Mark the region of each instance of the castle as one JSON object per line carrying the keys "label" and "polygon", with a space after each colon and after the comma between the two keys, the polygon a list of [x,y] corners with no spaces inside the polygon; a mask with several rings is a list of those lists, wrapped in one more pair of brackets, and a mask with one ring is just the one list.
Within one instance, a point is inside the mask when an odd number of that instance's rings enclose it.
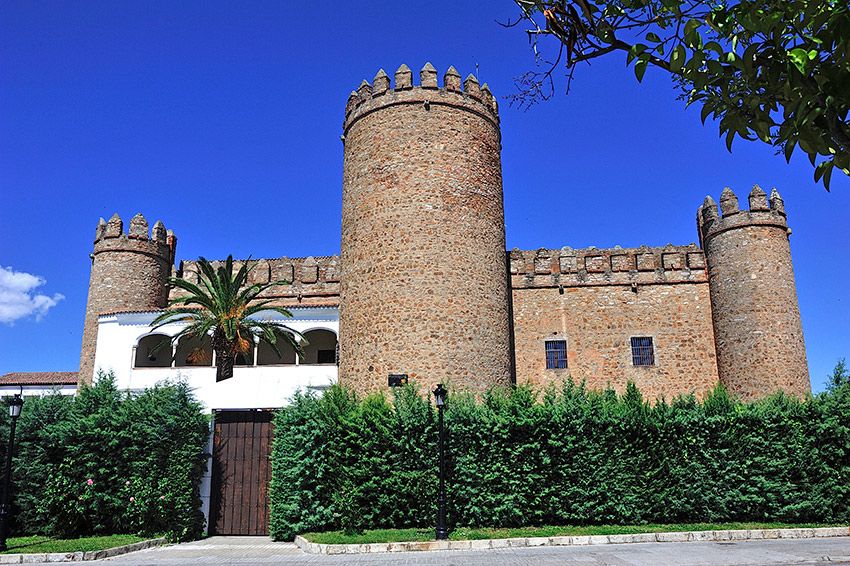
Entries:
{"label": "castle", "polygon": [[[388,387],[391,374],[428,384],[444,382],[479,392],[494,385],[528,382],[539,386],[569,377],[597,388],[634,381],[650,398],[692,392],[701,397],[718,382],[748,400],[781,389],[800,396],[810,389],[783,202],[775,189],[769,197],[757,186],[748,195],[748,210],[742,210],[733,191],[724,188],[719,206],[708,196],[696,215],[700,246],[517,250],[506,252],[497,104],[487,85],[448,69],[440,88],[435,68],[426,63],[415,87],[411,70],[403,64],[396,72],[393,85],[384,70],[350,94],[343,124],[344,164],[341,256],[253,260],[253,281],[286,280],[293,283],[274,292],[276,302],[327,323],[316,365],[338,365],[338,381],[365,391]],[[120,217],[100,221],[95,240],[79,380],[89,382],[96,367],[124,373],[98,345],[111,324],[129,316],[144,330],[144,313],[158,313],[176,292],[166,284],[170,274],[197,281],[196,263],[182,260],[175,271],[176,237],[158,221],[149,235],[147,220],[137,214],[125,235]],[[259,351],[243,365],[296,365],[295,355],[269,361]],[[322,377],[333,382],[337,376],[325,370]],[[144,332],[132,338],[137,349]],[[123,355],[123,367],[135,356]],[[179,355],[169,365],[180,365]]]}
{"label": "castle", "polygon": [[126,233],[118,215],[97,224],[79,378],[88,384],[98,370],[113,371],[121,388],[140,389],[176,374],[187,380],[214,418],[215,476],[205,480],[205,510],[211,513],[211,531],[221,534],[262,534],[262,516],[257,531],[242,531],[227,513],[237,508],[222,479],[232,465],[223,447],[227,438],[247,438],[237,423],[253,423],[254,434],[267,435],[255,410],[281,407],[297,389],[322,389],[337,381],[363,392],[385,389],[408,378],[430,388],[439,381],[477,392],[493,387],[527,382],[539,387],[569,378],[593,388],[622,388],[631,380],[650,398],[688,393],[701,397],[719,383],[746,400],[781,391],[800,396],[810,391],[784,204],[778,193],[752,188],[744,210],[732,190],[724,188],[718,205],[708,196],[697,212],[698,245],[600,249],[506,250],[500,153],[501,137],[497,104],[487,85],[448,69],[439,87],[436,69],[426,63],[415,86],[411,70],[402,64],[391,82],[384,70],[350,94],[344,117],[343,212],[340,256],[253,259],[252,282],[286,280],[292,284],[270,289],[265,296],[290,309],[294,318],[281,320],[310,340],[303,357],[288,349],[279,354],[261,342],[238,360],[233,378],[217,383],[210,341],[184,338],[168,353],[157,346],[181,329],[177,322],[152,331],[151,322],[180,291],[167,285],[169,275],[198,282],[197,262],[185,259],[175,268],[177,238],[158,221],[151,230],[141,213],[131,219]]}

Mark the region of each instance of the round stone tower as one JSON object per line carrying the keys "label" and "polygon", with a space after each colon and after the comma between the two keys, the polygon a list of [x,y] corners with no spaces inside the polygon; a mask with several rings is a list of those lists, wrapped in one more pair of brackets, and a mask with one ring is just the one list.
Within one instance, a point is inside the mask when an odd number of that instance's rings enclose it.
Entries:
{"label": "round stone tower", "polygon": [[508,385],[512,382],[503,200],[500,155],[500,129],[496,102],[489,90],[471,75],[463,81],[453,66],[445,73],[443,87],[439,87],[435,68],[427,63],[420,72],[420,86],[414,86],[410,69],[404,64],[395,73],[394,89],[383,69],[376,74],[372,85],[365,81],[349,97],[344,124],[344,164],[341,260],[340,339],[340,383],[362,390],[387,388],[389,374],[404,374],[428,388],[441,381],[463,389],[482,391],[494,385]]}
{"label": "round stone tower", "polygon": [[149,237],[148,223],[142,215],[138,214],[132,218],[128,233],[124,234],[122,220],[116,213],[107,223],[101,218],[98,224],[94,247],[81,354],[79,378],[79,383],[91,383],[93,378],[99,315],[110,312],[159,310],[166,306],[168,291],[167,284],[174,258],[176,239],[172,233],[166,230],[162,222],[156,222]]}
{"label": "round stone tower", "polygon": [[708,196],[698,214],[699,231],[707,262],[719,377],[721,383],[731,392],[746,400],[762,397],[781,389],[789,394],[802,396],[810,392],[810,383],[789,244],[789,232],[783,202],[775,188],[769,197],[756,185],[749,195],[749,211],[740,211],[737,197],[728,187],[723,190],[720,201],[720,215],[716,203]]}

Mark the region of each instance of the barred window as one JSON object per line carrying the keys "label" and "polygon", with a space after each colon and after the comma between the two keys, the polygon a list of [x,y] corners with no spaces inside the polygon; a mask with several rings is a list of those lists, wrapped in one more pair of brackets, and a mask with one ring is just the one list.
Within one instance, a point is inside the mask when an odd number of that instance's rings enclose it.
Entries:
{"label": "barred window", "polygon": [[546,365],[546,369],[563,369],[567,368],[567,359],[566,340],[547,340],[545,343]]}
{"label": "barred window", "polygon": [[631,337],[631,344],[632,360],[634,366],[651,366],[655,364],[654,356],[653,337]]}

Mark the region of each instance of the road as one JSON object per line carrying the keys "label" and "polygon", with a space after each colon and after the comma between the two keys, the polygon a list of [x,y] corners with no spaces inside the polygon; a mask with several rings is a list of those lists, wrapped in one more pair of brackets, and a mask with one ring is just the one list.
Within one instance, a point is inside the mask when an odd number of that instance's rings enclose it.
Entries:
{"label": "road", "polygon": [[726,565],[759,566],[815,564],[850,565],[850,537],[729,542],[650,543],[613,545],[500,549],[481,551],[445,551],[325,556],[305,554],[292,543],[272,543],[267,537],[214,537],[195,542],[145,550],[105,560],[111,566],[158,566],[207,564],[240,565],[273,563],[290,566],[345,565],[362,565],[369,564],[392,566],[423,565],[490,566],[548,566],[568,564],[587,566],[615,565],[620,566],[703,566]]}

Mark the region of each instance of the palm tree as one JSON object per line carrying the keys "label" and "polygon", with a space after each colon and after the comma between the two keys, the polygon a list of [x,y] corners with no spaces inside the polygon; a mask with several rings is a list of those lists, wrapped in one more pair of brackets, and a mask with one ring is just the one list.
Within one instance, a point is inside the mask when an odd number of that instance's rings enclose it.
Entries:
{"label": "palm tree", "polygon": [[293,317],[291,312],[282,307],[271,305],[272,300],[256,300],[260,294],[271,287],[290,284],[284,280],[262,284],[248,284],[248,276],[252,268],[247,260],[233,275],[233,259],[232,255],[216,270],[206,258],[200,257],[197,263],[200,271],[198,285],[181,278],[169,278],[171,284],[189,293],[169,301],[169,308],[155,319],[152,323],[154,329],[170,323],[178,322],[189,323],[172,338],[173,344],[185,335],[203,340],[207,335],[212,335],[212,347],[216,355],[216,381],[232,378],[236,356],[249,352],[253,347],[255,337],[269,344],[280,357],[277,341],[282,337],[299,355],[303,355],[302,343],[307,343],[301,334],[278,321],[259,320],[253,317],[262,311],[273,311],[287,318]]}

